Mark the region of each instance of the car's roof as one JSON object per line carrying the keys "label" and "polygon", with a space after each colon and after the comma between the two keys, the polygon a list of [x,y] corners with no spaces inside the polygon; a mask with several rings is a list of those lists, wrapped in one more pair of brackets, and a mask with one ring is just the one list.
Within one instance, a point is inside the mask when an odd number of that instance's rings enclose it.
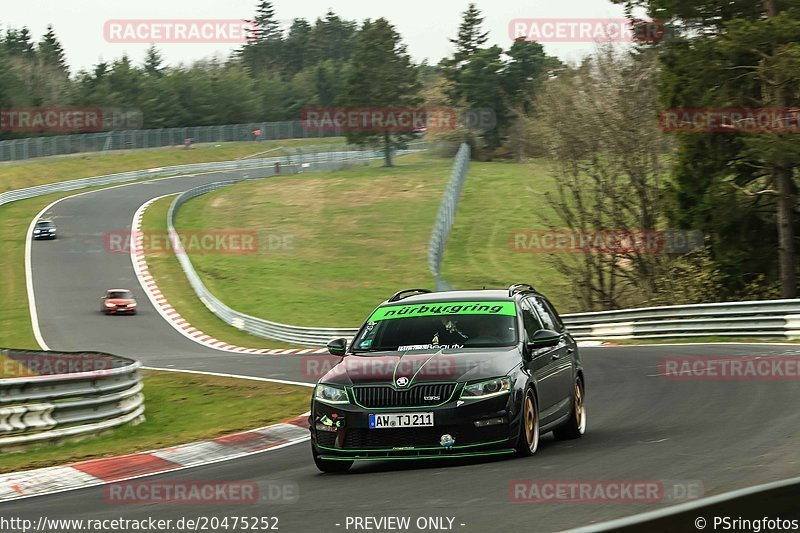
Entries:
{"label": "car's roof", "polygon": [[107,290],[108,293],[113,292],[133,292],[128,289],[111,289]]}
{"label": "car's roof", "polygon": [[403,298],[394,302],[385,302],[381,305],[400,305],[414,303],[429,303],[459,301],[514,301],[514,297],[510,297],[508,290],[464,290],[462,291],[448,291],[417,294]]}
{"label": "car's roof", "polygon": [[48,223],[52,224],[53,222],[52,220],[48,219],[41,219],[37,221],[37,224],[44,223]]}

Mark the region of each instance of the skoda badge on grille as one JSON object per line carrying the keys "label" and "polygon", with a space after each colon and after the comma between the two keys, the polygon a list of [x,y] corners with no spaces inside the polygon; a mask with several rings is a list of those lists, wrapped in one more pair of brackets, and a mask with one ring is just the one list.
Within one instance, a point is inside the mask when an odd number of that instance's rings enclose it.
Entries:
{"label": "skoda badge on grille", "polygon": [[405,377],[401,377],[396,380],[396,385],[399,387],[406,387],[409,383],[409,379]]}

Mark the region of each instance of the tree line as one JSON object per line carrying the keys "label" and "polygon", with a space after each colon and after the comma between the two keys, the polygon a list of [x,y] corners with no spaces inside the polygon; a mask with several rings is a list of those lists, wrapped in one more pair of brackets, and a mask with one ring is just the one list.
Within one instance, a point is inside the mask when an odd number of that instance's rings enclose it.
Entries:
{"label": "tree line", "polygon": [[[485,135],[492,149],[501,146],[515,108],[524,105],[527,95],[549,67],[561,62],[545,55],[540,44],[521,41],[504,51],[500,47],[482,48],[487,36],[480,32],[481,14],[472,4],[467,10],[459,34],[452,39],[456,53],[435,65],[412,62],[394,25],[384,19],[356,21],[343,19],[331,10],[313,22],[299,18],[283,29],[272,2],[261,0],[250,23],[249,41],[225,59],[208,59],[180,65],[166,65],[158,48],[152,45],[139,65],[127,56],[99,62],[90,69],[72,73],[66,62],[63,48],[52,25],[38,42],[27,28],[10,28],[0,35],[0,108],[41,107],[115,107],[140,109],[146,129],[301,119],[302,111],[310,108],[444,105],[493,109],[498,118],[498,127]],[[403,135],[353,135],[354,142],[379,141],[394,145],[403,142]],[[43,134],[0,132],[0,139]]]}

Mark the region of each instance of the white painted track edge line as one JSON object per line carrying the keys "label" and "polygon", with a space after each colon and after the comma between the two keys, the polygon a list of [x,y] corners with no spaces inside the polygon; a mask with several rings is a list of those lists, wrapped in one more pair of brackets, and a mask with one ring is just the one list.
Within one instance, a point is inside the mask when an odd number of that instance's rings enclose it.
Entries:
{"label": "white painted track edge line", "polygon": [[302,382],[272,378],[267,378],[251,376],[205,371],[191,370],[168,368],[144,366],[140,369],[146,370],[186,373],[219,377],[224,377],[274,383],[307,387],[312,388],[316,386],[316,383]]}

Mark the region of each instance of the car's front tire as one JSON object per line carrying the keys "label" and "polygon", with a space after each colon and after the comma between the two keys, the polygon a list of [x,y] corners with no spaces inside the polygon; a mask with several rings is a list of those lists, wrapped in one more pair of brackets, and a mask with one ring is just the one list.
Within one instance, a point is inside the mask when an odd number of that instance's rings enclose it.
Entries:
{"label": "car's front tire", "polygon": [[516,446],[517,455],[521,457],[530,456],[534,455],[538,448],[540,434],[539,429],[539,421],[538,404],[534,393],[532,389],[528,389],[523,400],[521,412],[520,428],[518,440]]}
{"label": "car's front tire", "polygon": [[572,411],[569,420],[562,426],[553,431],[555,438],[561,440],[568,440],[582,437],[585,433],[587,425],[586,409],[585,404],[585,391],[583,381],[581,377],[577,377],[573,388]]}
{"label": "car's front tire", "polygon": [[320,458],[316,450],[312,446],[312,452],[315,464],[320,471],[324,473],[344,473],[348,471],[352,465],[354,461],[350,460],[328,460]]}

